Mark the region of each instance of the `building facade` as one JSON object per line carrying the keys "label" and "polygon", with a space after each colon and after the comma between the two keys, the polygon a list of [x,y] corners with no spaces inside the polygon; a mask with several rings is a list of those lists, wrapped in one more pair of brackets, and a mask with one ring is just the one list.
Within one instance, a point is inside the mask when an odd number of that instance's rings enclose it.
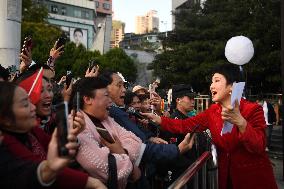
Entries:
{"label": "building facade", "polygon": [[109,50],[109,46],[111,27],[112,0],[42,0],[42,1],[48,9],[49,14],[48,18],[48,22],[52,24],[60,27],[65,33],[68,38],[77,45],[81,44],[90,50],[99,50],[102,54]]}
{"label": "building facade", "polygon": [[142,34],[154,32],[158,32],[159,30],[159,18],[157,16],[157,11],[153,10],[152,10],[148,12],[147,12],[145,16],[136,16],[135,19],[135,33],[138,34]]}
{"label": "building facade", "polygon": [[111,48],[119,47],[119,42],[123,40],[124,37],[125,23],[124,23],[120,21],[113,20],[112,23],[112,27],[111,42],[110,41]]}

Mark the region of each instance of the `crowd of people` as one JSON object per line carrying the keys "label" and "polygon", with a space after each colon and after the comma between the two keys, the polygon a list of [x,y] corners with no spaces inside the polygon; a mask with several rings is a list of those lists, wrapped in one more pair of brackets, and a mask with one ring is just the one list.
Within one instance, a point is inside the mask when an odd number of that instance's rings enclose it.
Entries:
{"label": "crowd of people", "polygon": [[[194,99],[196,94],[189,84],[179,84],[172,86],[172,101],[166,112],[159,94],[155,92],[158,82],[154,82],[150,91],[141,86],[136,86],[131,90],[127,90],[125,78],[115,70],[100,70],[99,66],[89,67],[84,78],[68,83],[67,76],[63,76],[59,82],[54,81],[56,60],[63,52],[63,46],[57,48],[57,41],[50,52],[47,64],[33,63],[31,49],[27,48],[20,56],[19,74],[12,75],[6,68],[0,67],[0,105],[0,188],[94,188],[99,189],[108,188],[112,189],[137,188],[166,188],[182,174],[203,152],[209,150],[211,142],[217,147],[219,189],[244,189],[248,188],[271,189],[277,188],[271,164],[265,151],[266,143],[266,137],[265,133],[266,125],[263,110],[261,106],[243,99],[232,108],[231,103],[232,84],[240,80],[240,71],[238,67],[231,64],[227,64],[217,67],[212,72],[212,83],[210,87],[213,104],[203,112],[196,114]],[[67,156],[59,153],[62,134],[57,121],[59,115],[55,107],[62,102],[67,102],[70,116],[66,117],[68,128],[67,142],[64,146],[67,150]],[[221,134],[224,122],[233,124],[232,132]],[[200,182],[190,181],[186,187],[191,188]],[[32,85],[27,84],[30,79],[35,76]],[[40,83],[40,90],[36,89],[36,83]]]}

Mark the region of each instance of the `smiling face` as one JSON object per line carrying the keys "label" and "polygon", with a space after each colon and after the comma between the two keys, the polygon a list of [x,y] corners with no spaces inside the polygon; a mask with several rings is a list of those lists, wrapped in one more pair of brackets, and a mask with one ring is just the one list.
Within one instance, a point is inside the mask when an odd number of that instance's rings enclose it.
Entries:
{"label": "smiling face", "polygon": [[42,81],[42,88],[40,100],[36,105],[36,112],[38,116],[49,116],[51,113],[51,109],[52,101],[53,97],[52,84],[44,79]]}
{"label": "smiling face", "polygon": [[108,117],[109,113],[108,111],[111,105],[111,100],[109,96],[108,92],[106,88],[101,88],[103,89],[96,89],[95,94],[93,98],[90,98],[90,106],[88,106],[88,108],[87,112],[88,112],[92,115],[98,119],[102,121],[106,119]]}
{"label": "smiling face", "polygon": [[230,100],[231,96],[230,93],[232,90],[232,86],[231,84],[227,84],[227,81],[223,74],[215,73],[212,78],[212,82],[210,86],[210,89],[212,97],[212,101],[214,102],[218,102],[222,104],[226,104],[229,102],[230,104]]}
{"label": "smiling face", "polygon": [[32,128],[36,126],[37,122],[36,121],[36,117],[35,106],[31,103],[25,90],[19,87],[15,88],[15,93],[13,99],[13,105],[12,109],[14,114],[15,120],[15,124],[8,128],[7,129],[14,132],[22,133],[29,132]]}
{"label": "smiling face", "polygon": [[107,86],[107,87],[109,94],[110,97],[112,101],[113,102],[118,106],[124,106],[124,99],[126,90],[124,86],[124,83],[121,77],[118,75],[114,73],[113,75],[112,73],[112,83]]}

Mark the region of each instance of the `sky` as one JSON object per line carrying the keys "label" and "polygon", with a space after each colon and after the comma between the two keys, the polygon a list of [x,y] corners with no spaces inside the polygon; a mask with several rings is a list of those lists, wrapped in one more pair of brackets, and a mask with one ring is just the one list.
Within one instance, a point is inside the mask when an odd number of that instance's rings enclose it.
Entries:
{"label": "sky", "polygon": [[[167,30],[167,31],[171,30],[172,26],[171,7],[172,6],[171,1],[173,0],[113,0],[112,3],[114,16],[113,19],[115,20],[119,20],[125,23],[125,33],[135,32],[135,16],[142,16],[146,15],[147,11],[154,10],[158,11],[157,15],[158,15],[160,21],[159,26],[160,31],[162,32]],[[163,21],[163,23],[160,22]]]}

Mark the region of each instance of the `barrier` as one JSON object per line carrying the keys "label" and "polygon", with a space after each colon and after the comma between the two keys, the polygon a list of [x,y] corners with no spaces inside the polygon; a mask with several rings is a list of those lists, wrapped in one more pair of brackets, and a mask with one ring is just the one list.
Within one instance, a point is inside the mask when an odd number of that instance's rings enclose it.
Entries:
{"label": "barrier", "polygon": [[[177,179],[167,188],[170,189],[175,189],[186,188],[186,184],[189,180],[194,178],[197,184],[195,184],[194,189],[217,189],[218,187],[218,181],[217,166],[213,165],[211,152],[207,151],[206,151]],[[200,170],[201,169],[202,170],[201,174],[201,178],[200,179],[198,174],[197,174]],[[198,180],[201,179],[201,184],[199,184]]]}

